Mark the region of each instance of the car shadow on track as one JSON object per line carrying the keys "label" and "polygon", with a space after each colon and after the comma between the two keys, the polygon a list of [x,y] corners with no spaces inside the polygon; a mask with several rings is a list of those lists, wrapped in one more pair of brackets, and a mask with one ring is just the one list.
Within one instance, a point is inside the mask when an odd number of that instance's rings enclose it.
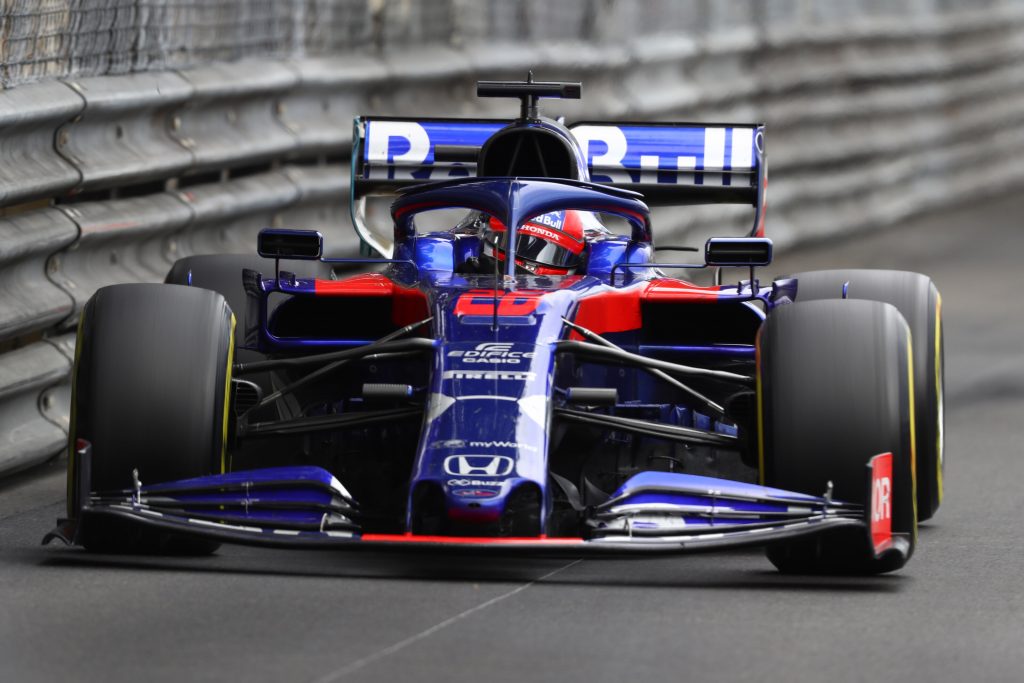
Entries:
{"label": "car shadow on track", "polygon": [[[444,553],[399,553],[362,551],[357,553],[307,552],[275,553],[251,549],[230,548],[208,558],[154,557],[91,554],[75,549],[54,549],[34,558],[41,568],[57,569],[142,571],[279,576],[328,579],[393,580],[428,582],[530,583],[576,560],[573,556],[536,558]],[[745,550],[703,555],[650,558],[589,557],[557,575],[543,580],[544,585],[686,589],[816,592],[889,593],[909,587],[912,577],[903,573],[878,576],[814,576],[784,575],[772,570],[760,551]]]}

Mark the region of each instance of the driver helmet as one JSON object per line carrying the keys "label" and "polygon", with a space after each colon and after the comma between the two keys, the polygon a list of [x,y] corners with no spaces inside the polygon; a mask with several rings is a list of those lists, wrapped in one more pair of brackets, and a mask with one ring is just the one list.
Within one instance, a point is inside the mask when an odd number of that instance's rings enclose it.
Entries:
{"label": "driver helmet", "polygon": [[[573,273],[580,264],[586,243],[585,238],[590,223],[599,223],[592,213],[573,210],[564,210],[539,215],[524,223],[516,232],[515,260],[517,268],[531,274],[544,275],[567,275]],[[490,216],[484,242],[484,253],[501,262],[506,261],[507,227],[496,218]]]}

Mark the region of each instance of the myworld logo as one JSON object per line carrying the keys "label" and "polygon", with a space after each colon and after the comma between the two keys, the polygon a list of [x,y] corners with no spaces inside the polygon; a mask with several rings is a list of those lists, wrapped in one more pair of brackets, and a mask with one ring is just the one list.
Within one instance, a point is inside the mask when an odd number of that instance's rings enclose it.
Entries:
{"label": "myworld logo", "polygon": [[531,452],[537,452],[538,448],[530,444],[511,441],[501,441],[496,440],[492,441],[469,441],[468,446],[472,448],[501,448],[523,450]]}
{"label": "myworld logo", "polygon": [[505,456],[479,455],[454,455],[444,459],[444,470],[448,475],[483,477],[498,477],[505,476],[511,473],[514,466],[514,461],[511,457]]}

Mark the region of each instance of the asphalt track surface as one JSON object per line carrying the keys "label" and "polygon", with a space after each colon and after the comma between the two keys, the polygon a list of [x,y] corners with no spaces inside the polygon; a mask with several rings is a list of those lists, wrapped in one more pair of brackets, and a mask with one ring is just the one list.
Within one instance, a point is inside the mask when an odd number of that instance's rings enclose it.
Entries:
{"label": "asphalt track surface", "polygon": [[807,578],[777,575],[759,550],[646,559],[485,558],[389,554],[293,552],[224,547],[215,557],[184,559],[91,556],[79,550],[38,544],[63,506],[63,464],[59,461],[0,487],[0,680],[5,681],[361,681],[885,681],[1024,681],[1024,473],[1024,229],[1024,200],[1009,198],[909,221],[906,227],[784,254],[772,270],[777,273],[821,267],[884,267],[928,272],[942,290],[947,350],[947,495],[939,514],[922,528],[917,554],[902,572],[880,577]]}

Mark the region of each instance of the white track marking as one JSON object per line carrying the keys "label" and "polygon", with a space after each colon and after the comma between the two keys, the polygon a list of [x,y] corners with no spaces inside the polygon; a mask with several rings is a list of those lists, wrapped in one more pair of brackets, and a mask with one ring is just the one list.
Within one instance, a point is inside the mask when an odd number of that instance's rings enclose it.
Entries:
{"label": "white track marking", "polygon": [[314,683],[332,683],[387,657],[460,621],[474,614],[530,588],[530,587],[580,563],[583,559],[577,559],[572,562],[505,593],[495,597],[436,624],[422,631],[363,658],[350,663],[335,670],[315,680]]}

